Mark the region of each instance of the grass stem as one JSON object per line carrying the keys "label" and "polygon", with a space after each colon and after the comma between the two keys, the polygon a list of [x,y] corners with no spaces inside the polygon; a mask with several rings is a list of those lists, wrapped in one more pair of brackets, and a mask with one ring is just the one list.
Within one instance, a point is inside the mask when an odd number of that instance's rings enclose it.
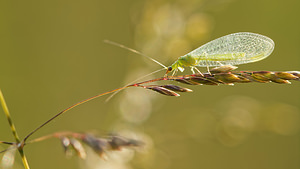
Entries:
{"label": "grass stem", "polygon": [[20,140],[16,130],[15,126],[13,122],[8,108],[6,103],[2,92],[0,88],[0,102],[6,117],[7,117],[7,119],[13,135],[16,141],[17,145],[19,145],[21,146],[18,146],[18,150],[20,155],[25,169],[30,169],[27,159],[24,153],[23,148],[24,147],[23,144],[20,143]]}

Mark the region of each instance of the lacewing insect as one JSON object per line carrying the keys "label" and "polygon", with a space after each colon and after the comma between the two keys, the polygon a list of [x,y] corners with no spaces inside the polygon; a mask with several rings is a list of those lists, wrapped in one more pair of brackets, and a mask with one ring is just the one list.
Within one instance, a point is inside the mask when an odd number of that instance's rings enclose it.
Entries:
{"label": "lacewing insect", "polygon": [[237,65],[249,63],[259,61],[265,58],[271,54],[274,49],[275,45],[273,40],[266,36],[254,33],[246,32],[238,32],[240,33],[235,33],[224,36],[209,42],[205,44],[185,55],[178,58],[172,65],[167,67],[162,64],[154,59],[137,51],[111,41],[104,41],[106,42],[126,49],[139,54],[157,63],[163,67],[167,70],[165,74],[166,76],[169,72],[173,72],[173,76],[179,69],[182,73],[184,71],[184,67],[190,67],[192,72],[195,73],[194,70],[195,68],[201,75],[202,73],[195,67],[212,67],[219,66],[227,68],[231,68],[234,69],[233,65]]}
{"label": "lacewing insect", "polygon": [[191,67],[192,73],[194,68],[197,70],[196,66],[203,67],[210,67],[226,65],[237,65],[249,63],[259,61],[265,58],[271,54],[273,50],[275,45],[272,39],[262,35],[254,33],[244,32],[238,32],[240,33],[235,33],[224,36],[209,42],[185,55],[180,57],[170,66],[168,68],[166,73],[179,70],[183,71],[185,67]]}

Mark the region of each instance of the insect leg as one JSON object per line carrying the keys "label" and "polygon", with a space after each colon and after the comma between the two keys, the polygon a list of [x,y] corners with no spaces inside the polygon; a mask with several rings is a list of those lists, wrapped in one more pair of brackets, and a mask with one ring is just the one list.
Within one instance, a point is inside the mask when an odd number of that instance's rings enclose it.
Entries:
{"label": "insect leg", "polygon": [[[212,75],[209,69],[209,66],[207,60],[207,53],[205,52],[204,54],[206,59],[205,59],[207,70],[207,72],[211,75]],[[204,75],[202,74],[201,72],[202,76]]]}
{"label": "insect leg", "polygon": [[220,64],[220,68],[222,66],[225,66],[219,61],[215,61]]}
{"label": "insect leg", "polygon": [[175,69],[172,74],[173,77],[176,73],[177,73],[178,69]]}
{"label": "insect leg", "polygon": [[209,69],[208,63],[206,66],[207,68],[208,73],[211,75],[212,75]]}
{"label": "insect leg", "polygon": [[191,66],[191,70],[193,74],[195,74],[194,69],[195,68]]}
{"label": "insect leg", "polygon": [[200,75],[204,77],[203,73],[196,67],[191,67],[191,69],[194,75],[195,73],[193,69],[197,69],[196,70]]}

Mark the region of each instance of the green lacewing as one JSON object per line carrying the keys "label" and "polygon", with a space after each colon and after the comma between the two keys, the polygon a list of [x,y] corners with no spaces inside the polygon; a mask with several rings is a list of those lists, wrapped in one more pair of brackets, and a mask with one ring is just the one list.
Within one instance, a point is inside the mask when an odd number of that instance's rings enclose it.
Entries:
{"label": "green lacewing", "polygon": [[185,55],[178,58],[172,65],[167,68],[167,73],[173,71],[178,71],[176,70],[184,71],[184,67],[191,67],[192,71],[196,66],[201,67],[209,67],[227,65],[237,65],[249,63],[258,61],[263,59],[270,55],[274,49],[275,44],[273,40],[266,36],[254,33],[246,32],[238,32],[240,33],[235,33],[224,36],[209,42],[205,44]]}

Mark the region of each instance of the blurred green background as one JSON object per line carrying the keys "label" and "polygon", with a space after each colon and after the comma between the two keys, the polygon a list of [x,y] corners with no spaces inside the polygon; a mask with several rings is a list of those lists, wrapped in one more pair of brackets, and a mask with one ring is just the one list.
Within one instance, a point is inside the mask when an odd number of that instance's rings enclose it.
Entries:
{"label": "blurred green background", "polygon": [[[300,70],[300,56],[299,52],[300,40],[300,1],[294,0],[167,0],[118,0],[102,1],[92,0],[40,1],[36,0],[22,1],[5,1],[0,1],[0,87],[3,92],[20,136],[23,137],[36,127],[63,109],[83,99],[121,86],[161,67],[144,58],[120,48],[102,42],[106,39],[115,41],[138,50],[168,65],[174,62],[178,57],[211,40],[230,33],[248,31],[262,34],[274,39],[276,46],[273,54],[266,59],[259,62],[239,66],[239,70],[258,70],[283,71]],[[25,149],[31,168],[62,168],[162,168],[247,169],[300,169],[300,105],[299,82],[294,82],[290,85],[268,84],[237,84],[233,86],[192,86],[194,93],[187,93],[178,98],[163,96],[153,92],[140,89],[129,89],[118,94],[107,103],[101,98],[83,105],[70,111],[46,126],[31,138],[34,138],[58,131],[97,131],[101,135],[112,131],[143,139],[148,145],[133,156],[133,151],[123,151],[108,155],[108,160],[104,161],[91,152],[85,161],[75,157],[66,159],[59,141],[54,139],[30,145]],[[0,118],[0,140],[9,141],[14,140],[1,109]],[[14,168],[22,168],[19,157]],[[152,77],[158,77],[164,74],[159,72]]]}

